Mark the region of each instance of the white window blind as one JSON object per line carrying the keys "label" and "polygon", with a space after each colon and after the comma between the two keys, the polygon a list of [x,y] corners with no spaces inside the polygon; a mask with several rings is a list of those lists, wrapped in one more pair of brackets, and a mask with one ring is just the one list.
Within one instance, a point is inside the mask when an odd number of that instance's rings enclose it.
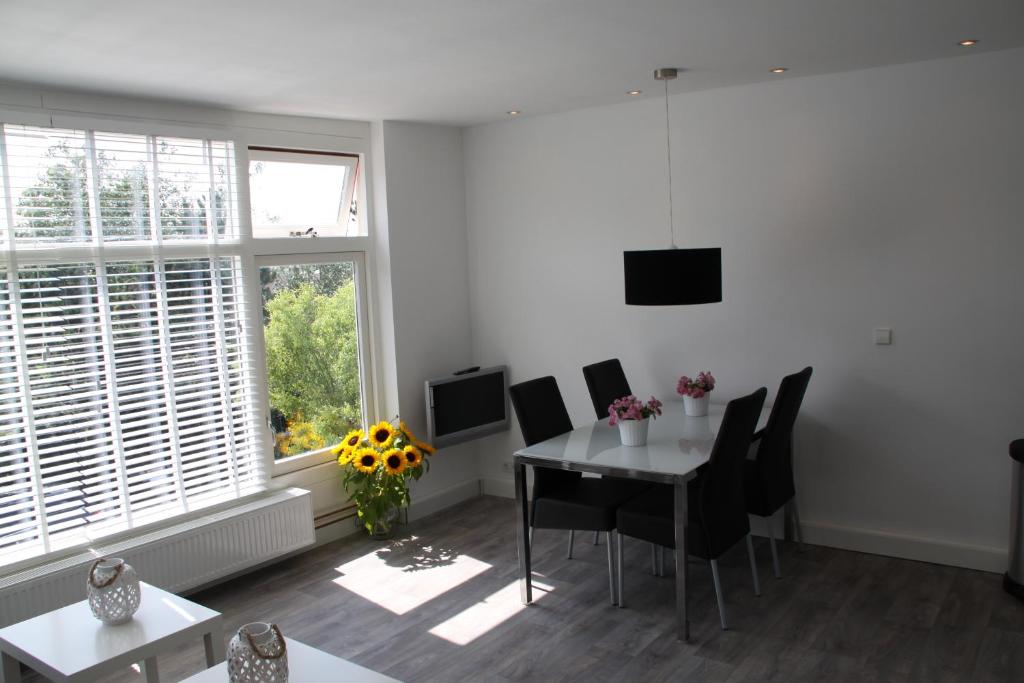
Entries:
{"label": "white window blind", "polygon": [[12,205],[4,220],[10,220],[12,229],[4,230],[4,238],[22,244],[79,244],[197,240],[213,241],[237,237],[238,228],[235,191],[233,146],[231,142],[45,128],[3,124],[3,136],[6,198]]}
{"label": "white window blind", "polygon": [[4,125],[0,129],[0,175],[3,181],[3,261],[0,265],[0,564],[40,555],[258,490],[265,484],[256,418],[250,324],[237,241],[233,148],[231,142],[179,139]]}

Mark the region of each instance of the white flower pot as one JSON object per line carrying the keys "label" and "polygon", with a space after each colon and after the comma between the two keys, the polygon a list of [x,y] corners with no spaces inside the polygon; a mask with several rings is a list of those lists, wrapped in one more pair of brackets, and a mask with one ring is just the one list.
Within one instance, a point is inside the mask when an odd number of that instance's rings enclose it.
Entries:
{"label": "white flower pot", "polygon": [[700,398],[696,398],[686,395],[683,396],[684,404],[684,411],[687,416],[706,416],[708,413],[710,394],[706,393]]}
{"label": "white flower pot", "polygon": [[90,569],[87,584],[87,599],[92,614],[103,623],[110,625],[118,625],[128,622],[139,608],[141,601],[140,582],[134,569],[120,558],[101,558],[93,563]]}
{"label": "white flower pot", "polygon": [[646,444],[647,440],[649,422],[649,418],[641,420],[622,420],[617,423],[619,428],[621,443],[625,446],[642,446]]}

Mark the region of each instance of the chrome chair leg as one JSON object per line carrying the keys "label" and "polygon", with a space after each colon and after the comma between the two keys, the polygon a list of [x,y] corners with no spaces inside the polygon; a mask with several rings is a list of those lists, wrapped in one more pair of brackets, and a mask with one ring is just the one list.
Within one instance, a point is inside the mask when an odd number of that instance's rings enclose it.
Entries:
{"label": "chrome chair leg", "polygon": [[654,543],[650,543],[651,557],[651,571],[653,576],[658,576],[657,555],[657,548]]}
{"label": "chrome chair leg", "polygon": [[594,531],[593,545],[599,545],[599,531]]}
{"label": "chrome chair leg", "polygon": [[781,571],[776,542],[774,534],[773,521],[772,517],[766,518],[773,566],[773,574],[776,579],[781,578]]}
{"label": "chrome chair leg", "polygon": [[573,557],[574,534],[574,530],[570,530],[569,533],[568,548],[567,555],[567,559],[572,559]]}
{"label": "chrome chair leg", "polygon": [[612,531],[606,532],[607,552],[609,579],[609,583],[611,603],[613,606],[617,604],[616,588],[614,576],[613,548]]}
{"label": "chrome chair leg", "polygon": [[718,564],[715,558],[710,561],[714,586],[720,617],[721,626],[722,630],[728,630],[726,611],[723,593],[720,580]]}
{"label": "chrome chair leg", "polygon": [[789,514],[790,514],[794,537],[798,544],[798,551],[802,553],[804,549],[801,526],[797,503],[795,497],[786,504]]}
{"label": "chrome chair leg", "polygon": [[748,533],[746,537],[746,545],[751,569],[754,592],[756,596],[760,596],[761,592],[759,582],[759,578],[752,538],[751,534]]}
{"label": "chrome chair leg", "polygon": [[665,549],[662,545],[657,548],[658,568],[658,576],[665,577]]}
{"label": "chrome chair leg", "polygon": [[531,548],[532,548],[533,539],[534,527],[531,526],[529,530],[529,537],[528,541]]}
{"label": "chrome chair leg", "polygon": [[616,555],[617,559],[616,563],[618,588],[617,586],[617,600],[619,609],[624,607],[624,597],[623,578],[624,574],[623,569],[624,537],[622,534],[616,534]]}

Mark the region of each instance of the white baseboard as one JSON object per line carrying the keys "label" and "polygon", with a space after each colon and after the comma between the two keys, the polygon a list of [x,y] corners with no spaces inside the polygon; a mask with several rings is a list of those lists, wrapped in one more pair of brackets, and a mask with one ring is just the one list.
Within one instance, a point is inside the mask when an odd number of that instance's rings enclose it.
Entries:
{"label": "white baseboard", "polygon": [[480,495],[480,484],[478,479],[474,478],[449,487],[425,497],[419,498],[414,497],[409,512],[409,520],[416,520],[428,515],[466,500]]}
{"label": "white baseboard", "polygon": [[[413,497],[408,516],[410,520],[416,520],[466,500],[480,495],[480,482],[476,479],[470,479],[423,497]],[[320,545],[346,537],[358,531],[356,526],[351,517],[345,517],[316,529],[316,545]],[[511,493],[512,488],[510,483],[509,489]]]}
{"label": "white baseboard", "polygon": [[514,482],[512,479],[498,478],[483,478],[480,480],[481,486],[481,491],[483,495],[489,495],[507,498],[515,498]]}
{"label": "white baseboard", "polygon": [[812,544],[933,563],[997,573],[1005,573],[1007,565],[1007,550],[1000,548],[953,543],[937,539],[916,537],[875,530],[851,528],[822,523],[802,521],[802,527],[805,541]]}
{"label": "white baseboard", "polygon": [[[862,529],[802,520],[804,540],[808,543],[823,546],[990,572],[1004,573],[1007,566],[1007,549],[954,543],[936,539],[915,537],[868,529]],[[511,479],[499,478],[482,478],[482,494],[510,498],[514,498],[514,484]],[[752,532],[759,536],[766,535],[766,521],[752,516],[751,521]],[[776,535],[782,536],[782,515],[778,514],[774,520]]]}

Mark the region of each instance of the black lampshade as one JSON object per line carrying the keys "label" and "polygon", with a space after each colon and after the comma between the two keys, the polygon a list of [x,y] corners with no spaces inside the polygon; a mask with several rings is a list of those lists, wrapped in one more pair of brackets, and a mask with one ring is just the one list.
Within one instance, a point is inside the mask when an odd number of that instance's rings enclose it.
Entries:
{"label": "black lampshade", "polygon": [[667,305],[689,305],[722,302],[721,248],[668,249],[624,252],[625,304],[630,305],[660,306]]}

